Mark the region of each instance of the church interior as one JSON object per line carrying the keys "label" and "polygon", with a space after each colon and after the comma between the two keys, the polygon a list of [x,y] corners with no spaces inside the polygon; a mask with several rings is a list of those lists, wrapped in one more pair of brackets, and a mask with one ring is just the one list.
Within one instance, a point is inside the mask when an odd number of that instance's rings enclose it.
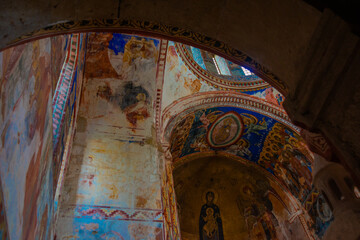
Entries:
{"label": "church interior", "polygon": [[315,240],[360,239],[360,143],[358,139],[360,123],[360,51],[359,26],[353,12],[324,1],[281,0],[273,1],[228,1],[224,3],[213,1],[184,2],[114,1],[104,0],[100,10],[97,0],[42,4],[37,0],[26,3],[22,0],[4,4],[0,17],[12,19],[10,24],[0,23],[0,240],[32,239],[141,240],[224,240],[259,239],[263,240],[308,239]]}

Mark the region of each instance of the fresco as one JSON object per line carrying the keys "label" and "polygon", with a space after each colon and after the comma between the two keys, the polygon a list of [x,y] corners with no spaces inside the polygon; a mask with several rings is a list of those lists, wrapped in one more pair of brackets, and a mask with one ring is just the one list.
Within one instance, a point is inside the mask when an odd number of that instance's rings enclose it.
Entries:
{"label": "fresco", "polygon": [[175,43],[175,48],[178,54],[189,70],[203,82],[221,90],[227,90],[241,92],[255,91],[264,89],[270,87],[270,85],[247,69],[213,53],[192,47],[191,46],[179,43]]}
{"label": "fresco", "polygon": [[68,46],[65,50],[67,51],[66,57],[66,62],[62,64],[63,68],[59,75],[59,83],[57,86],[53,100],[53,146],[54,150],[53,154],[54,162],[54,189],[58,181],[59,174],[66,146],[66,142],[71,128],[71,123],[73,118],[76,118],[76,114],[78,107],[81,88],[84,64],[85,45],[86,34],[75,34],[70,36]]}
{"label": "fresco", "polygon": [[177,204],[174,187],[173,176],[172,172],[173,168],[170,161],[171,157],[171,153],[170,155],[168,148],[165,155],[169,158],[167,160],[165,156],[160,156],[164,158],[164,170],[166,170],[162,172],[162,199],[164,218],[164,239],[172,239],[181,240],[179,221],[177,211]]}
{"label": "fresco", "polygon": [[260,78],[255,75],[245,68],[245,69],[251,73],[251,75],[245,74],[244,70],[241,66],[234,63],[228,60],[217,55],[188,45],[184,45],[186,50],[188,51],[188,55],[203,69],[208,71],[212,74],[221,76],[225,79],[231,79],[235,81],[249,81],[260,80]]}
{"label": "fresco", "polygon": [[68,46],[69,36],[70,35],[59,35],[51,38],[51,60],[52,72],[51,79],[53,80],[52,84],[53,90],[53,96],[58,82],[61,70],[62,70],[66,55],[66,50]]}
{"label": "fresco", "polygon": [[61,65],[64,67],[60,71],[58,84],[53,99],[53,140],[54,182],[55,195],[54,200],[54,222],[56,222],[58,211],[59,196],[62,187],[65,168],[68,162],[68,152],[71,151],[71,143],[72,143],[75,126],[81,91],[84,63],[84,58],[86,47],[86,34],[73,34],[69,36],[67,46],[65,50],[66,54],[65,62]]}
{"label": "fresco", "polygon": [[[53,152],[52,143],[52,84],[55,80],[51,79],[58,70],[52,69],[51,62],[52,40],[47,38],[8,49],[0,53],[1,76],[0,89],[1,93],[0,104],[1,108],[0,115],[0,157],[1,161],[0,170],[3,194],[3,200],[7,216],[8,234],[11,239],[48,239],[52,237],[51,223],[53,206],[53,167],[52,156]],[[60,44],[60,50],[53,46],[53,52],[61,52],[64,46]]]}
{"label": "fresco", "polygon": [[288,195],[271,175],[265,174],[260,167],[248,161],[242,161],[235,158],[228,158],[221,155],[205,157],[198,154],[192,160],[174,169],[174,181],[180,219],[181,232],[183,240],[236,239],[308,239],[308,237],[299,219],[290,220],[296,209]]}
{"label": "fresco", "polygon": [[[275,176],[302,202],[310,192],[312,177],[311,175],[312,157],[301,137],[291,129],[271,118],[256,112],[238,108],[228,107],[215,107],[217,108],[202,109],[188,115],[174,127],[171,137],[171,150],[175,161],[185,156],[199,152],[221,151],[238,156],[258,164]],[[234,121],[237,117],[242,120]],[[233,118],[226,117],[233,116]],[[214,141],[216,138],[218,142]]]}
{"label": "fresco", "polygon": [[3,240],[7,240],[8,238],[8,230],[6,217],[5,206],[3,199],[2,186],[0,183],[0,239]]}
{"label": "fresco", "polygon": [[166,63],[164,78],[163,90],[162,103],[162,109],[169,105],[173,102],[183,97],[199,92],[216,91],[217,89],[213,87],[202,81],[191,72],[183,61],[181,57],[179,57],[175,47],[175,42],[169,41],[167,52]]}
{"label": "fresco", "polygon": [[215,193],[212,191],[210,191],[206,193],[205,198],[206,198],[206,202],[201,208],[199,220],[199,231],[200,239],[203,240],[224,240],[222,222],[219,207],[214,203],[215,199]]}
{"label": "fresco", "polygon": [[[211,85],[211,81],[220,81],[219,79],[210,79],[204,75],[195,75],[194,71],[206,71],[215,72],[218,76],[215,64],[212,58],[217,56],[213,54],[188,45],[183,45],[175,42],[169,41],[167,52],[164,79],[162,101],[162,109],[164,109],[172,103],[182,98],[196,93],[223,90],[222,87],[216,87],[216,85]],[[282,108],[282,105],[285,98],[281,93],[274,88],[270,86],[254,74],[249,76],[245,76],[240,66],[232,63],[230,61],[220,58],[226,62],[228,67],[236,76],[232,76],[240,83],[247,83],[251,85],[244,85],[241,88],[241,92],[258,98]],[[191,62],[184,62],[184,58],[192,58],[195,65],[193,66]],[[258,89],[256,89],[256,85],[250,82],[255,80],[260,81]],[[240,91],[235,87],[230,84],[229,89],[231,91]],[[221,81],[230,81],[230,76],[222,76],[225,77]],[[240,75],[241,81],[235,77]]]}
{"label": "fresco", "polygon": [[[155,116],[154,109],[156,97],[156,77],[159,40],[122,34],[100,33],[90,33],[88,40],[88,47],[86,57],[86,67],[76,132],[60,198],[59,214],[56,231],[56,237],[60,239],[162,239],[164,234],[161,195],[161,185],[157,150],[153,128]],[[101,68],[95,67],[95,63],[102,64]]]}
{"label": "fresco", "polygon": [[273,87],[269,87],[267,88],[262,90],[254,91],[247,92],[247,94],[251,95],[258,98],[265,100],[265,101],[273,104],[280,107],[283,107],[283,103],[285,99],[285,97],[278,91],[274,88]]}
{"label": "fresco", "polygon": [[328,201],[324,195],[315,188],[313,188],[307,199],[304,202],[304,206],[309,214],[310,218],[306,220],[308,225],[316,235],[320,238],[322,238],[325,232],[334,219],[333,213],[331,207],[328,203]]}

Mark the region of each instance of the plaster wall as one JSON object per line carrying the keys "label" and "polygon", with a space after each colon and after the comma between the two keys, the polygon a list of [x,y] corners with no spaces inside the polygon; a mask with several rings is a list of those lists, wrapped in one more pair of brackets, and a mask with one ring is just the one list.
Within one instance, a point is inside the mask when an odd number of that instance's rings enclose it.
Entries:
{"label": "plaster wall", "polygon": [[[76,132],[68,168],[66,172],[63,189],[61,193],[59,215],[56,231],[56,237],[60,239],[69,238],[92,239],[106,238],[123,239],[162,239],[163,233],[163,223],[161,193],[161,184],[153,126],[154,122],[154,103],[156,94],[155,87],[159,40],[119,34],[94,33],[89,35],[89,40],[86,61],[86,68]],[[92,68],[93,64],[102,64],[102,68]]]}
{"label": "plaster wall", "polygon": [[58,204],[58,198],[62,187],[64,171],[68,163],[69,155],[73,138],[80,99],[83,76],[83,71],[85,60],[87,34],[73,34],[64,37],[66,40],[65,48],[61,50],[67,54],[59,54],[63,60],[60,70],[61,71],[56,82],[57,83],[53,99],[53,111],[52,115],[53,119],[53,146],[54,150],[53,154],[54,168],[54,189],[56,189],[54,201],[55,207],[55,215],[57,214]]}
{"label": "plaster wall", "polygon": [[8,238],[8,230],[6,218],[6,212],[4,202],[3,200],[2,187],[0,183],[0,239],[5,240],[9,239]]}
{"label": "plaster wall", "polygon": [[13,48],[8,49],[0,53],[0,74],[1,78],[0,87],[1,95],[0,130],[1,134],[0,145],[0,172],[3,195],[3,204],[5,208],[9,234],[10,239],[46,239],[51,238],[51,225],[53,205],[53,167],[52,156],[53,152],[52,141],[52,76],[57,74],[51,64],[51,39],[47,38],[29,43]]}

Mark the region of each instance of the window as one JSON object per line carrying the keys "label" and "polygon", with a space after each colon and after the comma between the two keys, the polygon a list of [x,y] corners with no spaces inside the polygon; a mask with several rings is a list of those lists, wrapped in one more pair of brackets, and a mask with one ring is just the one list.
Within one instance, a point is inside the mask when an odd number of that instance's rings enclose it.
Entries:
{"label": "window", "polygon": [[247,69],[243,67],[241,67],[241,68],[246,76],[252,75],[252,72]]}
{"label": "window", "polygon": [[215,57],[213,59],[215,65],[219,75],[231,76],[231,73],[225,59],[219,56],[215,55]]}

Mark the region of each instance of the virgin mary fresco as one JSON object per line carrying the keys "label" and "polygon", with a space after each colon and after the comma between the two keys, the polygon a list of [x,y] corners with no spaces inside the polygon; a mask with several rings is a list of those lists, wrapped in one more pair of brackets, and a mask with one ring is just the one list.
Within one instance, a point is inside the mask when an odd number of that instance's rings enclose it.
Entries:
{"label": "virgin mary fresco", "polygon": [[219,207],[213,203],[214,201],[215,196],[214,192],[210,191],[206,193],[206,203],[202,206],[200,214],[199,222],[199,226],[200,240],[224,240],[223,234],[222,221],[220,215]]}

